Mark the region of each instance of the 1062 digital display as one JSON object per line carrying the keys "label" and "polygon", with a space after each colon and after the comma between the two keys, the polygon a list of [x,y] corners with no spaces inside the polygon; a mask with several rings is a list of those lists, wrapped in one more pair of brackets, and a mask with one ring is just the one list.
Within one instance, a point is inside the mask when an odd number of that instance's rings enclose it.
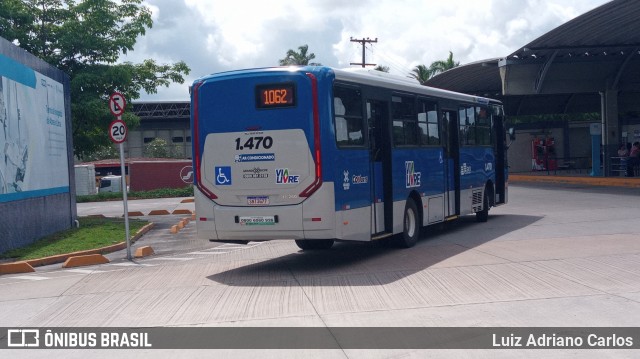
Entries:
{"label": "1062 digital display", "polygon": [[282,83],[280,84],[276,84],[260,85],[256,87],[256,107],[264,109],[269,108],[278,108],[295,106],[296,103],[295,98],[295,87],[293,83]]}

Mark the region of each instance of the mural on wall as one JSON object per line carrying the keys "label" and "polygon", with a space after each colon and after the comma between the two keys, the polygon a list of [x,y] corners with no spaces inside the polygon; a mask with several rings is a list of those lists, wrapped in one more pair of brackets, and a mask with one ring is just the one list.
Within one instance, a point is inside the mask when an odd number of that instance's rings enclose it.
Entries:
{"label": "mural on wall", "polygon": [[0,202],[5,202],[60,193],[69,192],[69,182],[66,131],[65,104],[63,85],[3,55],[0,55]]}

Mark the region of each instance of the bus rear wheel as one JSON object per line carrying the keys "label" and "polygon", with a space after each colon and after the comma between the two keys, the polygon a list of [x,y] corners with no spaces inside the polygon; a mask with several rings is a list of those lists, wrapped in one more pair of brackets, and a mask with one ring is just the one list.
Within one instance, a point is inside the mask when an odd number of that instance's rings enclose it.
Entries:
{"label": "bus rear wheel", "polygon": [[405,248],[409,248],[414,246],[417,242],[419,238],[421,225],[421,221],[419,215],[416,204],[413,199],[408,199],[406,203],[404,212],[403,229],[403,234],[396,236],[396,242],[399,247]]}
{"label": "bus rear wheel", "polygon": [[331,248],[334,244],[334,240],[330,239],[322,239],[320,240],[295,240],[296,245],[303,250],[326,250]]}

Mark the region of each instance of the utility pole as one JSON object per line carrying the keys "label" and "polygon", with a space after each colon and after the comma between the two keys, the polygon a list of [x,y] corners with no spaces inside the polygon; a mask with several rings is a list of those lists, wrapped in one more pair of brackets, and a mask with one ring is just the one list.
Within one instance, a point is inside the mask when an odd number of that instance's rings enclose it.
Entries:
{"label": "utility pole", "polygon": [[361,65],[363,69],[366,66],[374,66],[377,64],[372,64],[366,63],[365,58],[365,44],[368,43],[377,43],[377,39],[376,37],[373,41],[369,38],[355,39],[352,36],[350,39],[351,42],[357,42],[362,44],[362,62],[360,63],[350,63],[350,65]]}

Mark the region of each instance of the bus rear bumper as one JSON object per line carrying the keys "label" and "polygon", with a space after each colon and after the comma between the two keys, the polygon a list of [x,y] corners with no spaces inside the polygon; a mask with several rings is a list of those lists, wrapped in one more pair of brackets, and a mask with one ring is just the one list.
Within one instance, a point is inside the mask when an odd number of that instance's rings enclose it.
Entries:
{"label": "bus rear bumper", "polygon": [[318,191],[301,203],[296,205],[264,207],[250,207],[220,206],[213,203],[209,200],[198,190],[194,189],[196,200],[197,233],[198,239],[206,239],[214,241],[248,241],[259,241],[283,239],[330,239],[335,238],[335,212],[333,202],[333,183],[324,183]]}

